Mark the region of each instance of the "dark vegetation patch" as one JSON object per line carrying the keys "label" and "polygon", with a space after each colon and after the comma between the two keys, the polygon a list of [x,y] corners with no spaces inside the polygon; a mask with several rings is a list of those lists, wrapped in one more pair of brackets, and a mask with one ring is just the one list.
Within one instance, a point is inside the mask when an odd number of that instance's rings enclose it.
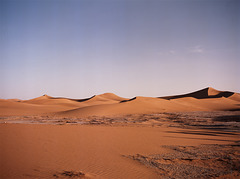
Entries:
{"label": "dark vegetation patch", "polygon": [[213,117],[213,121],[228,122],[240,122],[240,115],[231,115],[227,116],[218,116],[214,118]]}
{"label": "dark vegetation patch", "polygon": [[207,129],[212,130],[225,131],[236,132],[240,132],[240,112],[238,111],[216,111],[214,112],[182,112],[168,113],[164,113],[169,121],[175,124],[174,127],[189,128]]}
{"label": "dark vegetation patch", "polygon": [[158,154],[150,155],[142,155],[138,154],[134,155],[126,156],[127,157],[137,161],[149,167],[156,169],[159,174],[162,178],[209,178],[226,177],[233,176],[237,178],[240,177],[240,147],[238,142],[236,145],[213,145],[187,146],[162,146],[166,148],[171,149],[171,153]]}
{"label": "dark vegetation patch", "polygon": [[234,132],[240,132],[240,111],[217,111],[207,112],[202,111],[198,112],[171,112],[147,114],[130,114],[126,115],[106,116],[100,116],[78,117],[71,117],[47,116],[22,116],[0,117],[0,123],[20,123],[51,124],[66,125],[64,124],[72,125],[76,124],[81,125],[121,125],[119,126],[128,125],[138,125],[145,126],[143,125],[154,126],[161,126],[185,128],[204,129],[223,131]]}
{"label": "dark vegetation patch", "polygon": [[53,176],[57,178],[60,177],[75,177],[80,178],[85,177],[85,174],[84,173],[80,171],[81,172],[73,171],[65,171],[61,172],[53,174]]}

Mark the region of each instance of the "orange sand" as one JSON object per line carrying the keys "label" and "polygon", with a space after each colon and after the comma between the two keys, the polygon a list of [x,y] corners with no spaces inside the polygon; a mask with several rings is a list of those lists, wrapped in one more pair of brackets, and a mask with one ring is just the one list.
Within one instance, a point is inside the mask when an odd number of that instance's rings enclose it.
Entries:
{"label": "orange sand", "polygon": [[160,127],[156,128],[148,127],[125,127],[95,126],[67,125],[62,126],[58,125],[16,124],[0,124],[0,137],[1,149],[0,156],[1,160],[0,173],[0,178],[53,178],[54,173],[66,170],[83,171],[88,177],[97,178],[156,178],[158,177],[154,170],[122,156],[123,155],[128,155],[143,154],[143,155],[165,153],[167,149],[160,147],[163,145],[187,145],[212,144],[223,144],[229,142],[238,140],[238,136],[224,135],[219,136],[197,135],[178,133],[178,134],[170,132],[183,131],[191,131],[193,130]]}

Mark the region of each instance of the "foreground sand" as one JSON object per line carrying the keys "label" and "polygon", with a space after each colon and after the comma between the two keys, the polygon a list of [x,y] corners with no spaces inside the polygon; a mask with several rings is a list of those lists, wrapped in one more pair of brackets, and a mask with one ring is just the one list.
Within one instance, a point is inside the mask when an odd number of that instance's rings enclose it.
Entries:
{"label": "foreground sand", "polygon": [[[1,151],[0,156],[1,160],[0,173],[0,178],[54,178],[59,177],[68,178],[68,176],[63,175],[64,171],[69,171],[73,173],[82,172],[85,178],[163,178],[162,168],[154,167],[146,163],[155,164],[151,160],[151,155],[161,155],[174,152],[170,146],[198,146],[201,144],[207,144],[230,145],[236,147],[231,149],[235,152],[234,156],[239,156],[239,132],[235,130],[233,132],[205,129],[172,127],[166,124],[153,126],[147,125],[133,125],[129,126],[125,125],[78,125],[68,124],[63,125],[49,124],[14,124],[2,123],[0,126],[0,135]],[[233,172],[227,175],[233,178],[239,174],[232,168]],[[228,155],[223,152],[222,155]],[[190,173],[189,177],[191,177],[191,170]]]}

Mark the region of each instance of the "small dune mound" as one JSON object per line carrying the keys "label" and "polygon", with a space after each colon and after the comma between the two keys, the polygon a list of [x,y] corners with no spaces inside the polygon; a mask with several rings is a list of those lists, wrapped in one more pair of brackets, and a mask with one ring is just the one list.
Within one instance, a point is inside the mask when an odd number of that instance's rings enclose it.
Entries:
{"label": "small dune mound", "polygon": [[112,93],[103,93],[105,94],[95,95],[90,98],[83,100],[79,101],[79,100],[77,101],[82,102],[87,105],[96,105],[107,104],[111,104],[118,103],[124,100],[128,100],[125,98],[123,98],[116,95]]}
{"label": "small dune mound", "polygon": [[44,94],[44,95],[33,99],[31,100],[36,100],[49,99],[54,99],[54,98],[46,94]]}
{"label": "small dune mound", "polygon": [[238,93],[234,93],[233,95],[229,97],[229,99],[239,102],[240,102],[240,94]]}
{"label": "small dune mound", "polygon": [[8,101],[17,102],[21,102],[23,100],[19,99],[8,99]]}
{"label": "small dune mound", "polygon": [[40,103],[38,102],[42,103],[40,102],[47,100],[54,99],[54,97],[49,96],[45,94],[44,95],[39,97],[28,100],[23,100],[23,102],[30,103],[34,103],[32,104],[36,103]]}
{"label": "small dune mound", "polygon": [[208,95],[211,96],[218,95],[222,92],[211,87],[209,87],[204,89],[207,90]]}
{"label": "small dune mound", "polygon": [[235,94],[233,92],[225,91],[219,91],[213,88],[209,87],[198,91],[186,94],[180,95],[170,96],[160,97],[160,98],[169,100],[174,99],[182,98],[187,97],[192,97],[198,99],[215,98],[219,98],[223,97],[227,98]]}
{"label": "small dune mound", "polygon": [[78,106],[78,102],[74,100],[68,98],[58,97],[52,97],[45,94],[45,95],[32,99],[28,100],[24,100],[21,102],[30,104],[45,105],[69,105]]}

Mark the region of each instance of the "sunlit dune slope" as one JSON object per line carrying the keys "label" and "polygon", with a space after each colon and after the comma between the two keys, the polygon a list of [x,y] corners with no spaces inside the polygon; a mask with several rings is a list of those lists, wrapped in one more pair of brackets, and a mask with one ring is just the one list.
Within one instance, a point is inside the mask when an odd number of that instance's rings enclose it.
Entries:
{"label": "sunlit dune slope", "polygon": [[57,98],[46,95],[44,95],[33,99],[27,100],[22,101],[22,103],[32,104],[41,105],[60,105],[70,107],[81,107],[85,106],[84,104],[80,103],[76,100],[75,100],[68,98]]}
{"label": "sunlit dune slope", "polygon": [[234,100],[240,102],[240,94],[238,93],[234,93],[233,95],[229,97],[229,99]]}
{"label": "sunlit dune slope", "polygon": [[83,102],[87,105],[94,105],[107,104],[111,104],[118,103],[124,100],[128,100],[127,98],[123,98],[116,95],[112,93],[103,93],[105,94],[97,95],[96,95],[92,97],[85,101]]}
{"label": "sunlit dune slope", "polygon": [[228,110],[232,111],[236,110],[240,110],[239,103],[239,102],[223,97],[219,98],[198,99],[190,97],[186,97],[184,98],[180,98],[171,100],[169,101],[174,101],[174,102],[179,104],[180,105],[185,105],[186,108],[184,109],[190,109],[187,111],[224,111]]}
{"label": "sunlit dune slope", "polygon": [[0,116],[6,116],[25,115],[35,115],[47,113],[56,112],[72,109],[72,107],[68,107],[61,105],[47,105],[29,104],[21,102],[10,101],[6,100],[0,100]]}

